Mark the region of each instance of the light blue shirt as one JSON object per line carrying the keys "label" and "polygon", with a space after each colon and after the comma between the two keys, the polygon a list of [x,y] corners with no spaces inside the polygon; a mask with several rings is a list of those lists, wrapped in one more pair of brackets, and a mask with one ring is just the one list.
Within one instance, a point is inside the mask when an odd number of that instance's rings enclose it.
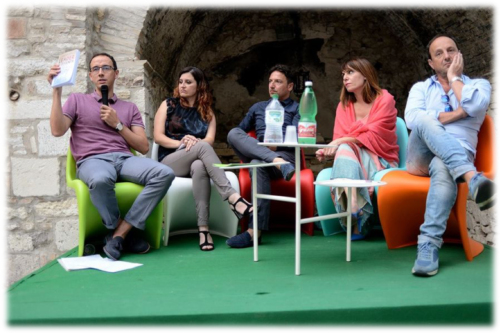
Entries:
{"label": "light blue shirt", "polygon": [[[479,130],[483,122],[490,102],[491,92],[491,85],[486,79],[472,79],[462,74],[463,84],[462,95],[461,101],[458,101],[452,89],[448,93],[450,104],[455,111],[460,105],[468,115],[468,117],[444,125],[446,131],[455,137],[463,147],[472,152],[475,157]],[[444,89],[437,79],[436,74],[425,81],[416,83],[410,91],[405,111],[405,119],[407,126],[411,131],[418,122],[421,116],[426,115],[438,119],[439,113],[444,112],[445,104],[441,101],[441,97],[445,94]]]}

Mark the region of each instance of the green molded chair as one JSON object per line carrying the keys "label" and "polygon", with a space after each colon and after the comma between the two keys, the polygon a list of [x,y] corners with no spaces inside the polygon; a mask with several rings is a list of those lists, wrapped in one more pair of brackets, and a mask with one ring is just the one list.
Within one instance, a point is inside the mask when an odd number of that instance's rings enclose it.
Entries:
{"label": "green molded chair", "polygon": [[[66,170],[66,179],[67,185],[75,190],[78,205],[79,223],[79,242],[78,255],[82,256],[84,252],[85,241],[90,238],[104,237],[109,230],[103,226],[102,220],[97,210],[91,201],[88,188],[84,182],[76,178],[76,164],[71,151],[68,147]],[[153,248],[157,249],[160,247],[163,215],[163,199],[155,208],[146,221],[146,227],[143,233],[145,238]],[[140,185],[128,182],[116,182],[115,191],[120,211],[121,216],[125,216],[135,200],[144,187]]]}
{"label": "green molded chair", "polygon": [[[392,168],[380,171],[375,175],[374,180],[380,181],[387,172],[394,170],[406,170],[406,160],[408,137],[408,133],[405,122],[402,118],[397,117],[396,124],[397,143],[399,147],[399,163],[398,168]],[[316,204],[319,216],[337,213],[330,194],[331,188],[324,186],[315,186],[315,190]],[[344,231],[340,225],[338,219],[320,220],[325,237],[326,236],[333,235]],[[325,168],[318,175],[316,181],[329,180],[331,174],[332,168]],[[378,187],[375,187],[374,197],[372,201],[376,214],[376,196],[378,192]]]}

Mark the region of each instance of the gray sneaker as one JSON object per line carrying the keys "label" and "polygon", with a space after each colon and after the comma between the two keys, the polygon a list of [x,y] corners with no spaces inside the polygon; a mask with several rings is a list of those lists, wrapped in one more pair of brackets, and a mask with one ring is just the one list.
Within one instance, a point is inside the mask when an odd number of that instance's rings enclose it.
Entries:
{"label": "gray sneaker", "polygon": [[417,276],[432,276],[438,274],[439,262],[439,257],[438,253],[439,249],[435,244],[428,242],[424,243],[418,244],[417,254],[417,258],[413,268],[412,273]]}
{"label": "gray sneaker", "polygon": [[470,199],[474,200],[478,206],[481,211],[491,208],[495,203],[496,198],[494,182],[489,179],[484,177],[482,173],[476,173],[471,180],[469,184],[469,195]]}
{"label": "gray sneaker", "polygon": [[[132,230],[127,235],[123,242],[123,249],[128,252],[139,254],[144,254],[150,251],[150,247],[149,243],[141,238]],[[105,244],[112,240],[114,231],[112,231],[106,235],[104,241]]]}
{"label": "gray sneaker", "polygon": [[108,258],[114,260],[118,260],[120,257],[123,250],[123,246],[124,240],[121,236],[117,236],[108,241],[103,248],[104,252]]}

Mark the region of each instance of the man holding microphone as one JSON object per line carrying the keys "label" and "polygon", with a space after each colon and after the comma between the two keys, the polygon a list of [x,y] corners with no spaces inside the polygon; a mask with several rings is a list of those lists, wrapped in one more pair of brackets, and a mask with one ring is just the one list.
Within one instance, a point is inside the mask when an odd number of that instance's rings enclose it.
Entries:
{"label": "man holding microphone", "polygon": [[[52,134],[57,137],[64,135],[71,127],[70,147],[77,164],[77,175],[89,188],[91,200],[101,216],[104,226],[112,231],[106,237],[104,252],[110,259],[118,260],[123,250],[136,253],[147,253],[150,248],[149,244],[129,232],[134,228],[144,230],[146,220],[152,211],[165,195],[175,176],[170,168],[153,160],[135,156],[131,153],[130,147],[144,155],[148,152],[149,147],[142,119],[137,106],[130,102],[119,100],[114,93],[114,83],[119,74],[116,62],[110,54],[98,53],[93,56],[89,64],[89,76],[96,88],[92,94],[71,93],[63,106],[61,101],[62,87],[54,88],[50,122]],[[126,216],[120,216],[114,188],[118,179],[146,186],[136,199]],[[48,74],[49,84],[60,71],[60,67],[54,64]]]}

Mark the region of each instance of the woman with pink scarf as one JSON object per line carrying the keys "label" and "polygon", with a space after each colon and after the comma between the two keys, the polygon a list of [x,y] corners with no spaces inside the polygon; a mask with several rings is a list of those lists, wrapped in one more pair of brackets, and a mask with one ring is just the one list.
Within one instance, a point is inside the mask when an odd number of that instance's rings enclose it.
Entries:
{"label": "woman with pink scarf", "polygon": [[[315,153],[319,161],[334,158],[331,179],[343,178],[372,180],[375,173],[386,168],[397,167],[398,163],[398,149],[396,133],[396,122],[397,112],[394,98],[389,92],[379,87],[376,71],[368,60],[360,58],[356,58],[347,62],[342,66],[343,88],[341,92],[339,104],[337,108],[333,136],[333,141],[329,144],[330,148],[320,149]],[[352,189],[352,213],[353,221],[352,240],[363,239],[369,231],[368,217],[374,212],[370,198],[373,192],[373,188]],[[347,204],[346,196],[347,190],[343,188],[333,188],[332,193],[332,198],[338,212],[345,211]],[[345,218],[341,223],[345,230]]]}

